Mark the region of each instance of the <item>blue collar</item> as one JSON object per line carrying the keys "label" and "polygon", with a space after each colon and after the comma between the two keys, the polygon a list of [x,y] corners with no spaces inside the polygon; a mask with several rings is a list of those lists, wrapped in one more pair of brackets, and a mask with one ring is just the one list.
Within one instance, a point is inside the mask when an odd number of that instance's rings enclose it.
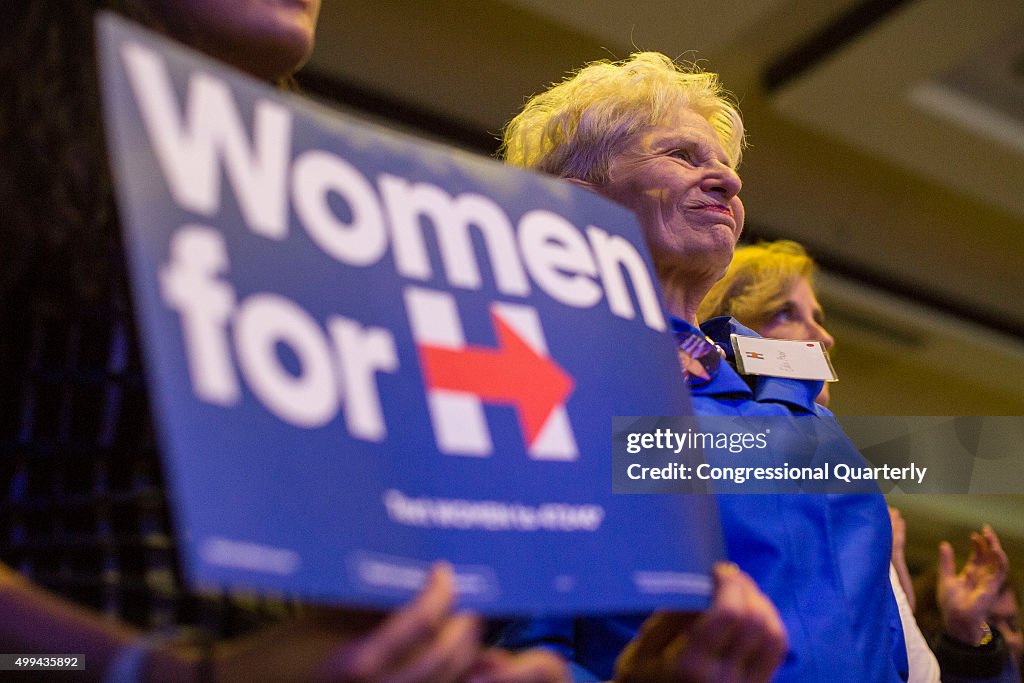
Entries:
{"label": "blue collar", "polygon": [[753,383],[752,387],[734,370],[735,360],[730,334],[759,337],[756,332],[740,324],[730,317],[717,317],[706,321],[699,330],[686,321],[674,316],[670,320],[673,332],[704,333],[725,350],[728,367],[723,365],[719,372],[710,382],[690,388],[694,396],[722,396],[728,394],[743,395],[758,402],[777,402],[789,404],[805,412],[820,413],[825,410],[813,402],[822,388],[822,381],[809,381],[763,376],[749,376]]}

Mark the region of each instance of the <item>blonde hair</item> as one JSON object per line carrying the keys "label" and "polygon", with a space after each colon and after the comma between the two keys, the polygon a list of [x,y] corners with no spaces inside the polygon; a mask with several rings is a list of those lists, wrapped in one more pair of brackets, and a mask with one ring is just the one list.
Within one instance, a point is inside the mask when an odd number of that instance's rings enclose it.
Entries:
{"label": "blonde hair", "polygon": [[641,131],[662,121],[674,111],[687,107],[704,117],[713,128],[733,169],[739,165],[745,141],[742,119],[730,96],[721,86],[717,74],[700,71],[695,65],[681,66],[663,54],[655,52],[639,52],[620,62],[604,60],[593,62],[528,101],[521,112],[506,125],[499,154],[510,164],[544,171],[557,176],[574,178],[600,184],[606,182],[610,158]]}
{"label": "blonde hair", "polygon": [[735,251],[733,259],[724,277],[715,284],[699,306],[697,316],[700,321],[719,316],[730,316],[748,327],[758,327],[771,312],[783,304],[793,284],[803,277],[812,282],[815,268],[813,261],[799,242],[780,240],[775,242],[764,242],[754,245],[738,247]]}

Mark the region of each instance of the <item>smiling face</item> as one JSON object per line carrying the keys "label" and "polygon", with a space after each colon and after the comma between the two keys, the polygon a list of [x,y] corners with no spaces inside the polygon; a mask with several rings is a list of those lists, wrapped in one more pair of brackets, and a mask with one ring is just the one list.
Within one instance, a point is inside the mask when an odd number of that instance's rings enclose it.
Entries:
{"label": "smiling face", "polygon": [[262,78],[276,80],[290,75],[303,64],[311,52],[321,0],[147,0],[177,37],[214,56]]}
{"label": "smiling face", "polygon": [[659,272],[688,273],[687,277],[716,280],[726,271],[743,226],[744,210],[738,194],[742,185],[739,176],[729,165],[723,148],[710,124],[697,112],[684,107],[661,122],[639,134],[611,157],[607,182],[598,189],[604,195],[633,210],[638,217]]}

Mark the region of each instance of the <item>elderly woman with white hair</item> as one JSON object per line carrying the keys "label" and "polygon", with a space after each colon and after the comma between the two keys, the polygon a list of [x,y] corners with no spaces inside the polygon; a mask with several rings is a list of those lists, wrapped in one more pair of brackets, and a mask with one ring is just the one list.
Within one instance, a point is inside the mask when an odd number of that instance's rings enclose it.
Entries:
{"label": "elderly woman with white hair", "polygon": [[[745,139],[741,117],[713,74],[680,67],[664,55],[647,52],[621,62],[596,62],[532,98],[505,129],[503,151],[506,162],[560,176],[620,203],[636,213],[650,249],[678,342],[696,414],[706,416],[773,416],[814,415],[830,421],[832,415],[814,402],[822,383],[768,377],[744,378],[731,366],[732,350],[725,342],[717,349],[708,340],[727,342],[730,333],[755,334],[728,319],[718,319],[712,328],[697,328],[697,310],[705,295],[727,270],[745,221],[738,168]],[[728,557],[750,574],[776,606],[788,631],[789,650],[774,681],[897,681],[906,679],[906,655],[898,616],[887,574],[891,541],[886,505],[881,495],[776,495],[722,495],[720,505]],[[579,680],[612,677],[616,655],[640,633],[643,614],[569,620],[548,619],[513,625],[505,633],[506,644],[549,646],[574,662]],[[852,460],[861,458],[847,439],[838,439],[828,447]],[[747,680],[712,671],[692,680]],[[726,648],[724,637],[714,637],[716,647]]]}

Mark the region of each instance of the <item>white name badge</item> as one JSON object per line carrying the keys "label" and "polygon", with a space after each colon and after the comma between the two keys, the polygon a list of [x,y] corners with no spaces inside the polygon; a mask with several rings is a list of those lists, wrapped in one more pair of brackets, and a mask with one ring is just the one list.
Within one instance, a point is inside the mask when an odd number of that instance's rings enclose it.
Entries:
{"label": "white name badge", "polygon": [[731,339],[738,370],[744,374],[762,375],[807,380],[821,380],[831,382],[838,380],[826,350],[821,342],[773,339],[743,336],[732,334]]}

